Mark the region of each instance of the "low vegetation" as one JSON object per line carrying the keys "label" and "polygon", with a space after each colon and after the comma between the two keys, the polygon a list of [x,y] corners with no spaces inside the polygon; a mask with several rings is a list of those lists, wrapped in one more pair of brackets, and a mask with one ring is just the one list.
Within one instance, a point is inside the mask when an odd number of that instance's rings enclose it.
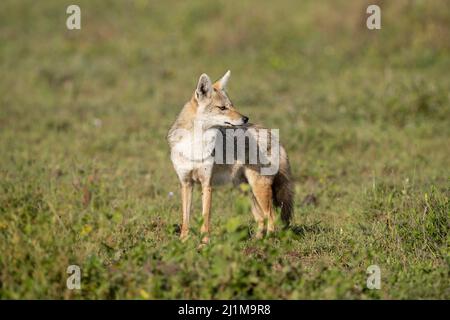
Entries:
{"label": "low vegetation", "polygon": [[[82,30],[68,31],[65,26],[67,4],[60,1],[41,1],[38,6],[25,1],[3,0],[0,5],[0,153],[0,298],[105,299],[213,298],[292,299],[449,299],[450,83],[450,12],[447,1],[376,1],[382,9],[382,30],[370,31],[365,27],[366,1],[207,1],[121,1],[111,2],[78,1],[82,15]],[[200,191],[196,189],[191,238],[184,244],[178,240],[181,212],[178,182],[170,162],[165,134],[185,101],[190,98],[199,75],[205,71],[214,79],[229,69],[233,72],[228,91],[235,105],[254,122],[278,129],[290,156],[296,188],[295,214],[292,226],[260,241],[252,238],[254,228],[247,188],[218,188],[213,193],[212,243],[199,251]],[[81,290],[67,290],[68,265],[79,265],[82,273]],[[377,264],[381,271],[381,290],[368,290],[366,269]]]}

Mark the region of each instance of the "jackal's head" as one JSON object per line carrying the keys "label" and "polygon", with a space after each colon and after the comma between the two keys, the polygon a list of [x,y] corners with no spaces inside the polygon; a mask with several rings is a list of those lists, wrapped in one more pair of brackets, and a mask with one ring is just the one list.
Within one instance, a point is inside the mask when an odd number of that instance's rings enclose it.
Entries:
{"label": "jackal's head", "polygon": [[248,118],[237,111],[225,91],[227,83],[230,77],[230,71],[227,71],[224,76],[213,84],[208,75],[204,74],[201,75],[198,82],[197,87],[194,93],[194,98],[198,104],[196,119],[201,121],[204,128],[221,127],[228,127],[244,125],[248,122]]}

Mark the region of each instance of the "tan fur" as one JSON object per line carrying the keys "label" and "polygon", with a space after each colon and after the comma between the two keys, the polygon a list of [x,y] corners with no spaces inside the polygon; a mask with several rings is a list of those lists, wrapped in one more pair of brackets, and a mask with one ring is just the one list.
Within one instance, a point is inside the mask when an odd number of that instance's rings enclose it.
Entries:
{"label": "tan fur", "polygon": [[189,229],[189,216],[191,208],[192,196],[192,183],[187,182],[189,183],[182,183],[182,189],[181,187],[182,197],[182,215],[183,213],[182,220],[183,224],[182,222],[181,234],[180,236],[182,240],[186,239]]}
{"label": "tan fur", "polygon": [[[183,108],[168,134],[168,141],[171,148],[171,156],[181,184],[182,206],[183,220],[182,218],[181,239],[186,239],[188,235],[193,183],[200,183],[202,188],[202,209],[203,223],[201,227],[202,243],[209,243],[212,190],[214,186],[229,182],[235,185],[246,183],[250,185],[252,192],[252,213],[257,224],[256,237],[262,237],[265,230],[265,220],[267,220],[267,233],[273,232],[275,228],[275,211],[273,205],[281,208],[281,217],[284,223],[288,225],[292,215],[293,205],[293,190],[289,162],[284,148],[280,146],[278,172],[272,175],[261,175],[262,163],[250,164],[246,158],[244,162],[236,161],[232,164],[220,164],[215,162],[199,161],[190,158],[183,153],[190,150],[189,140],[185,142],[186,136],[176,134],[179,128],[190,132],[194,127],[194,122],[199,119],[207,119],[206,123],[217,132],[230,128],[236,129],[237,137],[242,133],[250,142],[253,138],[259,145],[260,136],[258,131],[265,128],[242,122],[245,117],[237,111],[225,92],[223,86],[228,81],[229,72],[214,84],[208,83],[209,79],[206,75],[202,75],[197,88],[192,98]],[[204,159],[209,160],[213,158],[214,154],[200,154]],[[211,128],[207,126],[201,130],[211,133]],[[235,143],[234,139],[224,142],[224,148],[227,143]],[[267,152],[271,154],[271,147],[269,143]],[[246,154],[248,154],[248,144],[246,144]],[[191,146],[199,143],[191,142]],[[213,139],[213,146],[217,142]],[[234,124],[227,125],[228,121]],[[209,140],[202,141],[200,143],[208,142]],[[220,107],[226,107],[223,111]],[[213,120],[210,124],[209,119]]]}

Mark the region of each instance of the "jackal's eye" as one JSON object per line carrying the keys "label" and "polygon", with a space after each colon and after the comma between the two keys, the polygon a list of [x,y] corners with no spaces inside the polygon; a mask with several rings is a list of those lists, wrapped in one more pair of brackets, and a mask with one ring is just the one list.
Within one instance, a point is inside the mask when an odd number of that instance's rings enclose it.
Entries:
{"label": "jackal's eye", "polygon": [[218,106],[218,108],[222,111],[226,110],[228,108],[225,106]]}

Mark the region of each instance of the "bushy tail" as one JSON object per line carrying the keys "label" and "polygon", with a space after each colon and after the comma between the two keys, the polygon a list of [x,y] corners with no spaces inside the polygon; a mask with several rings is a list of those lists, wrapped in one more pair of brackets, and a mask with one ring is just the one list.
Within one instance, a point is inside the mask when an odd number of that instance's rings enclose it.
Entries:
{"label": "bushy tail", "polygon": [[294,201],[294,188],[292,180],[290,167],[289,162],[286,156],[283,156],[280,162],[280,166],[279,170],[274,179],[272,186],[273,200],[274,206],[281,209],[281,218],[284,223],[286,227],[289,226],[293,213]]}

